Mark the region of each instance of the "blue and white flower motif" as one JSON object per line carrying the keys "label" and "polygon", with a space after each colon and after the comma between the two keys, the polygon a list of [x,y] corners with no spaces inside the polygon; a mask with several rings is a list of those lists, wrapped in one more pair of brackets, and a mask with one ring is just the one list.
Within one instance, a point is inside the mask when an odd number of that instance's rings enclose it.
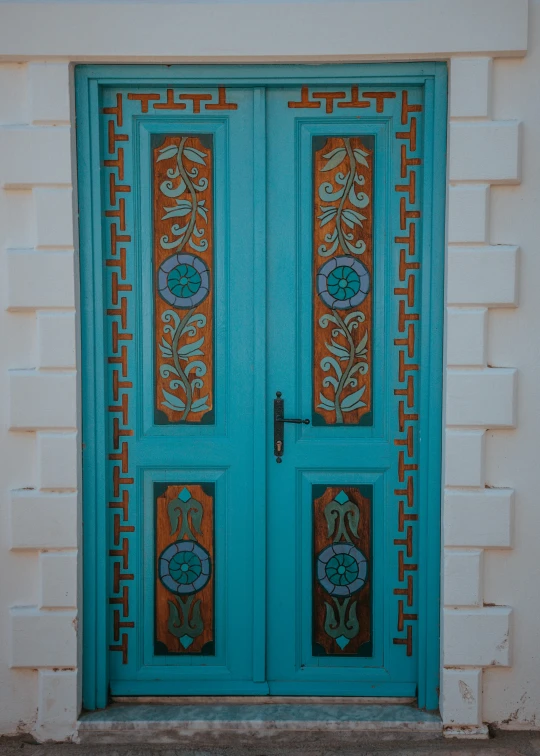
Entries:
{"label": "blue and white flower motif", "polygon": [[159,577],[162,583],[170,592],[181,595],[187,595],[197,593],[207,584],[211,573],[211,563],[209,554],[204,548],[194,541],[182,540],[169,545],[161,554],[158,561]]}
{"label": "blue and white flower motif", "polygon": [[345,310],[358,306],[365,298],[369,290],[370,284],[370,277],[367,268],[358,260],[349,256],[341,256],[332,258],[323,264],[317,274],[317,290],[323,302],[330,308]]}
{"label": "blue and white flower motif", "polygon": [[359,591],[366,582],[367,574],[367,561],[361,551],[351,544],[347,543],[337,543],[324,549],[317,558],[317,577],[321,585],[330,595],[341,596],[350,596]]}
{"label": "blue and white flower motif", "polygon": [[197,256],[192,254],[175,254],[166,259],[161,265],[158,271],[158,279],[157,286],[161,297],[169,304],[180,309],[190,309],[201,303],[209,293],[209,271],[205,262]]}

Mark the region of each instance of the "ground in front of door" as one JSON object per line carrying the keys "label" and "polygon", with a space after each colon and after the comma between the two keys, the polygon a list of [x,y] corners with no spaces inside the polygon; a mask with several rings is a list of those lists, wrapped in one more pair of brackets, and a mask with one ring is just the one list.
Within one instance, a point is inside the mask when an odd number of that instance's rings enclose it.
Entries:
{"label": "ground in front of door", "polygon": [[0,738],[0,756],[290,756],[332,756],[337,753],[341,756],[428,756],[432,754],[444,754],[448,756],[540,756],[540,732],[507,732],[497,731],[491,739],[483,741],[451,740],[442,738],[417,741],[377,741],[376,735],[369,739],[360,735],[357,748],[312,747],[305,749],[296,744],[289,746],[269,747],[256,743],[247,748],[225,747],[191,750],[186,748],[140,743],[134,746],[127,745],[115,746],[106,745],[44,744],[34,744],[27,741],[27,736],[20,738]]}

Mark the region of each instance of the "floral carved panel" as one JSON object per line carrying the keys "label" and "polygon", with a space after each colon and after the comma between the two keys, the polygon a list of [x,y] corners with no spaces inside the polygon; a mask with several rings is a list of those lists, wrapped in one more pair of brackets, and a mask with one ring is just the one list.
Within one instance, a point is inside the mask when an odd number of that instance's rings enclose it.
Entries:
{"label": "floral carved panel", "polygon": [[372,315],[373,241],[372,235],[373,199],[373,151],[370,147],[371,138],[347,137],[314,138],[313,149],[314,189],[313,238],[313,269],[314,293],[313,321],[314,353],[313,374],[314,390],[313,424],[318,425],[372,425],[372,345],[371,341]]}
{"label": "floral carved panel", "polygon": [[214,484],[171,484],[155,483],[154,487],[156,524],[155,639],[155,655],[182,654],[213,655],[215,651],[214,634]]}
{"label": "floral carved panel", "polygon": [[371,518],[372,487],[368,485],[343,487],[316,485],[313,489],[313,528],[314,550],[313,591],[313,656],[372,656],[372,602],[371,575],[372,571]]}
{"label": "floral carved panel", "polygon": [[154,300],[155,334],[155,423],[212,424],[214,416],[213,326],[213,235],[212,136],[157,136],[153,149],[153,228],[155,293]]}

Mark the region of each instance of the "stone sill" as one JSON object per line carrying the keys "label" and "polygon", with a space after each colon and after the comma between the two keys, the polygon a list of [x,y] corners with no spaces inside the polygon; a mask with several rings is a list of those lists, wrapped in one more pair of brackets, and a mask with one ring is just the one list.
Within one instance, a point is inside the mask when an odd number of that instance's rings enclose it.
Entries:
{"label": "stone sill", "polygon": [[438,714],[422,712],[413,706],[402,704],[373,704],[329,703],[323,700],[319,703],[267,703],[147,704],[139,703],[133,704],[115,703],[106,709],[82,715],[78,726],[79,742],[83,744],[185,743],[188,737],[191,745],[238,745],[260,741],[292,745],[296,742],[358,744],[361,734],[379,739],[421,739],[442,737],[442,724]]}

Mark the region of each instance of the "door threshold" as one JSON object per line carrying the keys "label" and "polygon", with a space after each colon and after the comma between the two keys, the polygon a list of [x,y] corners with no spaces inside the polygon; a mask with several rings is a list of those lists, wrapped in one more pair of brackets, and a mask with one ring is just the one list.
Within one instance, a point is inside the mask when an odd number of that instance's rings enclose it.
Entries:
{"label": "door threshold", "polygon": [[113,703],[132,704],[149,704],[162,705],[166,704],[185,705],[212,705],[221,704],[242,705],[295,704],[384,704],[414,705],[417,700],[413,697],[372,697],[350,696],[292,696],[268,695],[264,696],[214,695],[196,695],[194,696],[114,696],[110,699]]}
{"label": "door threshold", "polygon": [[79,743],[111,745],[142,743],[182,744],[190,748],[194,746],[236,746],[252,744],[256,741],[272,744],[289,746],[347,744],[358,746],[360,735],[364,740],[427,739],[442,737],[442,723],[439,715],[421,711],[412,705],[400,703],[365,703],[367,699],[339,699],[339,703],[327,698],[309,699],[290,699],[260,703],[254,703],[252,698],[243,699],[242,703],[231,703],[230,697],[212,697],[212,703],[160,703],[136,702],[124,703],[116,702],[103,710],[83,714],[78,724]]}

